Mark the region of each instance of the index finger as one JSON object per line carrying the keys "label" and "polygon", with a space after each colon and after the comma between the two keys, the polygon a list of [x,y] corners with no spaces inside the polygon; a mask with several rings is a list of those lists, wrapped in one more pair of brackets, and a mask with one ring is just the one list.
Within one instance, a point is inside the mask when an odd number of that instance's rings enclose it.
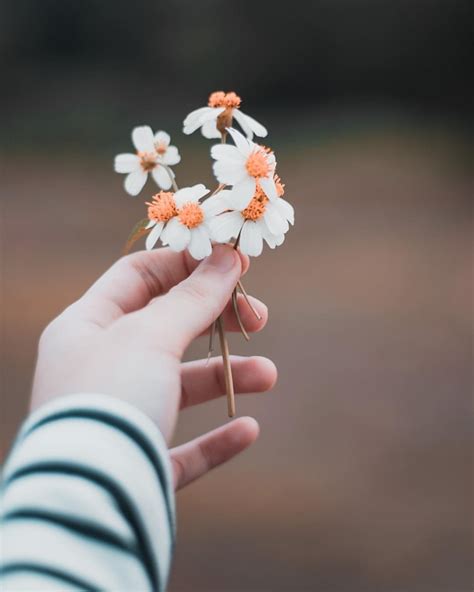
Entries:
{"label": "index finger", "polygon": [[[106,326],[121,316],[140,309],[147,305],[152,299],[166,293],[174,286],[189,276],[200,262],[192,258],[188,251],[175,252],[167,247],[148,251],[139,251],[121,258],[92,285],[78,302],[86,316],[102,326]],[[241,255],[243,270],[248,269],[248,258]]]}

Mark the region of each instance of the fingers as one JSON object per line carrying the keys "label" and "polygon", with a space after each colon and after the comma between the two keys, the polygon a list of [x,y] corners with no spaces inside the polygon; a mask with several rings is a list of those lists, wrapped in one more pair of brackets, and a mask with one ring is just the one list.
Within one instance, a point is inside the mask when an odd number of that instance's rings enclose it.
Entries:
{"label": "fingers", "polygon": [[252,444],[257,438],[259,434],[259,425],[252,417],[242,417],[222,426],[187,443],[170,450],[170,454],[174,473],[175,489],[178,490],[186,485],[202,476],[214,468],[229,460]]}
{"label": "fingers", "polygon": [[[254,313],[250,308],[245,299],[240,293],[238,296],[238,309],[243,324],[248,333],[258,332],[263,329],[267,322],[268,318],[268,309],[264,303],[253,297],[249,296],[252,305],[260,315],[261,319],[257,319]],[[234,332],[241,331],[231,302],[229,302],[226,306],[222,313],[225,327],[227,331]],[[209,333],[209,327],[208,327],[204,333]]]}
{"label": "fingers", "polygon": [[[105,326],[122,315],[143,308],[154,298],[165,293],[190,275],[200,262],[193,259],[187,251],[176,253],[167,248],[161,248],[148,251],[140,251],[124,257],[119,260],[94,283],[77,304],[88,317]],[[240,255],[241,260],[244,271],[248,270],[249,262],[248,257]]]}
{"label": "fingers", "polygon": [[[212,358],[207,365],[206,360],[195,361],[182,364],[181,369],[182,388],[180,409],[196,405],[223,395],[226,391],[223,368],[222,358]],[[277,378],[277,369],[271,360],[263,357],[245,357],[231,356],[231,363],[235,392],[238,394],[269,391],[274,385]]]}
{"label": "fingers", "polygon": [[232,247],[225,245],[216,245],[211,255],[200,263],[190,276],[174,287],[164,296],[157,299],[139,313],[143,328],[155,343],[159,337],[160,345],[176,356],[180,356],[192,340],[207,329],[223,310],[230,298],[233,290],[241,274],[241,259],[237,253]]}

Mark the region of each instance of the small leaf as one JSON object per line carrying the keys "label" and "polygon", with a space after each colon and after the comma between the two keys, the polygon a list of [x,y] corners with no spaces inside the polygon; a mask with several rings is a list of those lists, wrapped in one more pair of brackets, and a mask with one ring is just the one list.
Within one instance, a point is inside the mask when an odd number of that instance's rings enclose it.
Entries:
{"label": "small leaf", "polygon": [[136,241],[147,234],[151,229],[146,228],[149,222],[149,218],[144,218],[137,222],[130,233],[126,243],[124,247],[123,252],[125,255],[129,253],[131,248]]}

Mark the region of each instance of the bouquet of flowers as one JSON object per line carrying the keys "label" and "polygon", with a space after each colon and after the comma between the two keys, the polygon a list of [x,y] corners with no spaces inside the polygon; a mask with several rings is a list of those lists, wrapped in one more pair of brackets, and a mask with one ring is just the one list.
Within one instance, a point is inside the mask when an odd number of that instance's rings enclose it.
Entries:
{"label": "bouquet of flowers", "polygon": [[[126,175],[124,184],[125,192],[136,197],[145,186],[149,174],[161,190],[146,201],[147,215],[134,226],[125,247],[127,253],[136,240],[146,235],[146,249],[153,249],[158,241],[175,251],[188,250],[192,257],[199,260],[211,254],[214,243],[229,243],[246,255],[257,256],[261,254],[264,241],[273,249],[282,244],[290,225],[294,223],[294,208],[283,198],[285,187],[276,171],[276,159],[273,150],[253,141],[254,136],[267,137],[267,129],[254,119],[240,110],[241,98],[233,92],[218,91],[211,94],[207,106],[193,111],[184,119],[183,128],[184,134],[191,134],[199,129],[206,139],[220,139],[220,143],[213,145],[210,154],[213,160],[213,171],[218,183],[213,193],[202,184],[179,188],[173,168],[181,159],[178,149],[171,142],[170,135],[163,131],[153,132],[149,126],[135,127],[132,132],[132,141],[136,152],[116,155],[115,160],[115,171]],[[210,328],[209,357],[212,353],[214,337],[217,328],[222,353],[225,373],[229,416],[235,416],[234,393],[228,345],[222,316]],[[258,313],[252,306],[242,283],[238,282],[232,296],[232,305],[242,334],[249,339],[239,313],[237,295],[239,290],[257,317]],[[232,127],[236,121],[243,133]]]}

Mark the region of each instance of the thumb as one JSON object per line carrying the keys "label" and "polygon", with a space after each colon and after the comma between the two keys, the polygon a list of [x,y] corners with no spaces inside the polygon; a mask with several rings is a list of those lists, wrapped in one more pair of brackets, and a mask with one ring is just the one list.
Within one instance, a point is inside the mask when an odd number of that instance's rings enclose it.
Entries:
{"label": "thumb", "polygon": [[181,356],[190,342],[208,328],[221,313],[229,300],[242,272],[242,266],[241,259],[236,251],[228,245],[215,245],[212,253],[209,257],[202,261],[190,276],[174,287],[165,295],[157,299],[139,313],[144,319],[147,328],[151,331],[152,339],[156,342],[157,336],[161,337],[169,350]]}

